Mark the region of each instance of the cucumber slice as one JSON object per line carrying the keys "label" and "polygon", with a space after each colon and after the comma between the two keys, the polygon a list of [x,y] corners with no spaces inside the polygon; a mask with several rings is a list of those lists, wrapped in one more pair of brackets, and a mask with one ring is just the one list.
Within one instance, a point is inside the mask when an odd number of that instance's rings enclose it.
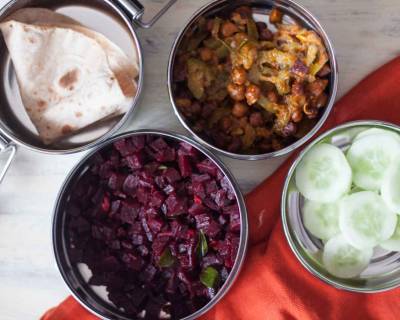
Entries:
{"label": "cucumber slice", "polygon": [[396,161],[387,172],[383,180],[381,192],[382,197],[387,205],[391,210],[395,212],[400,213],[400,163]]}
{"label": "cucumber slice", "polygon": [[366,130],[365,130],[360,133],[356,136],[354,140],[357,140],[361,138],[374,135],[378,135],[382,134],[390,136],[400,141],[400,135],[394,132],[394,131],[382,129],[380,128],[371,128]]}
{"label": "cucumber slice", "polygon": [[375,135],[369,135],[354,141],[347,154],[347,158],[353,171],[353,182],[360,188],[368,190],[380,190],[384,176],[391,165],[400,155],[400,141],[389,135],[383,134],[379,134]]}
{"label": "cucumber slice", "polygon": [[337,203],[321,203],[313,201],[306,201],[303,208],[303,221],[304,225],[309,232],[316,237],[323,240],[326,240],[331,238],[340,232],[339,225],[339,209]]}
{"label": "cucumber slice", "polygon": [[323,257],[323,262],[328,272],[337,277],[342,278],[353,278],[359,276],[368,266],[373,254],[373,250],[372,248],[361,250],[357,249],[347,242],[345,237],[340,234],[327,242],[324,248]]}
{"label": "cucumber slice", "polygon": [[371,191],[365,191],[352,194],[342,199],[339,206],[340,213],[339,220],[339,226],[344,236],[351,245],[359,249],[371,248],[388,239],[393,235],[397,221],[397,215],[387,207],[381,196]]}
{"label": "cucumber slice", "polygon": [[338,148],[332,145],[322,143],[314,147],[303,157],[296,170],[295,178],[297,187],[304,197],[310,200],[325,203],[334,202],[350,191],[352,175],[351,169],[342,151]]}
{"label": "cucumber slice", "polygon": [[380,244],[381,247],[389,251],[400,251],[400,218],[398,218],[397,225],[395,231],[393,235],[390,239],[385,241]]}

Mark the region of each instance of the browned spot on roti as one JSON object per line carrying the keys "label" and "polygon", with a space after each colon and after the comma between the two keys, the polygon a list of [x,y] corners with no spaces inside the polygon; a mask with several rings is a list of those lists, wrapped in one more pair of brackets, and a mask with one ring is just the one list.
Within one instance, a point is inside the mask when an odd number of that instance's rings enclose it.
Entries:
{"label": "browned spot on roti", "polygon": [[62,133],[66,135],[67,134],[68,134],[72,133],[73,129],[70,125],[64,125],[62,128]]}
{"label": "browned spot on roti", "polygon": [[83,114],[81,112],[77,112],[76,111],[75,116],[78,118],[82,117]]}
{"label": "browned spot on roti", "polygon": [[30,37],[29,38],[29,42],[33,44],[36,42],[34,38]]}
{"label": "browned spot on roti", "polygon": [[134,81],[133,80],[126,72],[122,71],[117,71],[119,72],[115,72],[115,76],[123,93],[126,97],[134,97],[136,93],[136,86]]}
{"label": "browned spot on roti", "polygon": [[73,84],[75,84],[78,80],[78,71],[79,70],[75,69],[74,70],[67,72],[59,81],[60,86],[64,88],[73,88]]}
{"label": "browned spot on roti", "polygon": [[43,109],[47,107],[47,105],[46,101],[40,100],[37,102],[37,106],[41,109]]}

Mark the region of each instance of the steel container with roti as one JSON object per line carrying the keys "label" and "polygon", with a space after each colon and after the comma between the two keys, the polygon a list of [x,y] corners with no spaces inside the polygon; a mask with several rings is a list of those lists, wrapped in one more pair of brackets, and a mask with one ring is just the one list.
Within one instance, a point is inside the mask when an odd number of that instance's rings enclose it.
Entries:
{"label": "steel container with roti", "polygon": [[110,1],[106,0],[76,1],[49,1],[43,0],[21,1],[12,0],[0,9],[0,28],[1,32],[0,49],[1,54],[0,71],[3,80],[0,86],[0,152],[8,153],[8,160],[0,175],[1,182],[15,155],[17,145],[36,151],[49,154],[68,154],[90,149],[109,138],[119,130],[133,114],[139,99],[143,82],[143,59],[141,46],[135,30],[136,27],[150,28],[176,0],[169,1],[161,11],[149,22],[143,21],[144,7],[137,1]]}

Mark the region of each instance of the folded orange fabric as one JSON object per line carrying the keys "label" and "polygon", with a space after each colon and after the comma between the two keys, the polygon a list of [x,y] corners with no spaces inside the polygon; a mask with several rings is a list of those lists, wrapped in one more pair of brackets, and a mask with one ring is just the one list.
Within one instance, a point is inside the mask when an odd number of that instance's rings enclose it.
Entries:
{"label": "folded orange fabric", "polygon": [[[232,289],[222,301],[202,319],[207,320],[264,320],[268,319],[277,320],[337,320],[341,319],[384,320],[400,319],[400,289],[378,294],[357,294],[338,290],[320,281],[303,268],[291,251],[284,236],[280,216],[280,201],[284,180],[295,155],[293,155],[277,172],[246,197],[250,224],[250,246],[248,256],[241,274]],[[335,107],[330,117],[321,132],[345,122],[364,119],[375,119],[400,124],[400,56],[370,75],[346,95]],[[43,316],[42,320],[93,320],[98,318],[91,315],[70,297],[59,306]]]}

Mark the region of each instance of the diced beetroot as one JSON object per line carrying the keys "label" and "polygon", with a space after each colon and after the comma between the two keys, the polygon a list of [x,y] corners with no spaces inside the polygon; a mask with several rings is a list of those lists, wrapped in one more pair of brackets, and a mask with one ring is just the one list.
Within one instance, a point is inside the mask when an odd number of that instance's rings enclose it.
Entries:
{"label": "diced beetroot", "polygon": [[180,198],[174,194],[170,194],[172,195],[169,195],[165,202],[167,206],[167,214],[169,217],[173,217],[181,215],[187,213],[187,199],[183,198]]}
{"label": "diced beetroot", "polygon": [[193,189],[193,194],[201,199],[205,199],[206,197],[206,193],[205,188],[203,184],[204,183],[198,182],[194,182],[192,183]]}
{"label": "diced beetroot", "polygon": [[189,156],[185,155],[179,155],[178,158],[178,163],[181,175],[185,178],[190,176],[192,173],[192,169]]}
{"label": "diced beetroot", "polygon": [[120,220],[124,223],[133,224],[138,216],[140,208],[139,204],[135,202],[130,202],[126,201],[122,203],[122,204],[120,212]]}
{"label": "diced beetroot", "polygon": [[128,166],[133,170],[141,169],[143,167],[144,163],[144,161],[142,153],[138,153],[135,153],[126,157],[125,160]]}
{"label": "diced beetroot", "polygon": [[121,189],[123,185],[125,180],[125,176],[122,174],[116,173],[112,173],[108,181],[108,187],[113,191]]}
{"label": "diced beetroot", "polygon": [[102,203],[102,208],[103,212],[108,213],[110,209],[111,204],[110,203],[110,197],[107,193],[106,195],[104,195]]}
{"label": "diced beetroot", "polygon": [[240,232],[241,226],[241,221],[239,212],[235,212],[230,215],[230,219],[229,228],[231,232]]}
{"label": "diced beetroot", "polygon": [[136,256],[130,253],[126,253],[122,255],[122,260],[127,268],[130,269],[137,271],[140,271],[142,267],[144,260],[143,262],[142,258]]}
{"label": "diced beetroot", "polygon": [[153,233],[159,233],[161,230],[164,224],[163,220],[160,218],[155,217],[151,217],[147,219],[147,223],[149,227]]}
{"label": "diced beetroot", "polygon": [[154,240],[152,246],[152,250],[155,257],[159,260],[166,248],[170,239],[171,238],[167,237],[157,236]]}
{"label": "diced beetroot", "polygon": [[118,141],[114,142],[114,145],[115,149],[119,151],[122,156],[127,156],[134,151],[129,143],[128,144],[126,139],[119,139]]}
{"label": "diced beetroot", "polygon": [[151,197],[150,191],[146,188],[142,187],[139,187],[136,192],[136,196],[138,200],[141,204],[146,205],[148,204]]}
{"label": "diced beetroot", "polygon": [[158,191],[153,191],[150,196],[149,202],[149,206],[157,208],[160,208],[163,203],[165,199],[165,197],[162,192]]}
{"label": "diced beetroot", "polygon": [[229,199],[227,199],[227,192],[224,190],[220,190],[215,194],[215,198],[214,200],[218,207],[223,208],[230,203]]}
{"label": "diced beetroot", "polygon": [[168,145],[163,138],[159,138],[155,140],[150,144],[150,146],[153,150],[157,152],[167,149],[169,147]]}
{"label": "diced beetroot", "polygon": [[213,181],[206,182],[206,190],[207,194],[215,194],[219,189],[219,188],[215,180],[211,180]]}
{"label": "diced beetroot", "polygon": [[[121,139],[94,157],[91,168],[84,174],[72,193],[68,211],[67,230],[70,243],[69,256],[73,263],[87,263],[93,274],[89,284],[107,287],[109,298],[118,308],[122,308],[132,319],[136,319],[142,310],[146,310],[146,318],[157,319],[161,310],[170,312],[173,320],[183,318],[202,307],[215,296],[219,289],[228,278],[229,273],[235,262],[239,246],[241,221],[235,194],[229,181],[213,162],[191,145],[152,135],[139,135],[132,138]],[[206,288],[199,280],[199,273],[206,267],[214,267],[220,274],[220,281],[217,288]],[[174,263],[165,268],[160,265],[160,259],[166,252],[171,254]],[[199,244],[206,239],[208,251],[205,257],[200,255]],[[206,237],[200,237],[200,229]]]}
{"label": "diced beetroot", "polygon": [[211,237],[214,237],[219,233],[220,229],[220,225],[216,222],[214,221],[210,215],[206,214],[202,214],[195,216],[196,224],[196,228],[200,230],[203,230],[205,234]]}
{"label": "diced beetroot", "polygon": [[168,168],[168,169],[164,171],[163,175],[169,183],[170,184],[172,184],[180,180],[181,180],[181,176],[179,172],[174,168]]}
{"label": "diced beetroot", "polygon": [[221,180],[221,186],[226,192],[227,190],[227,196],[229,200],[235,200],[236,198],[235,193],[231,184],[226,176]]}
{"label": "diced beetroot", "polygon": [[145,146],[145,137],[142,135],[137,135],[132,137],[131,138],[127,140],[129,141],[130,139],[130,145],[132,145],[134,149],[134,152],[138,152],[143,150]]}
{"label": "diced beetroot", "polygon": [[101,178],[105,178],[108,179],[112,174],[114,169],[112,163],[109,161],[108,161],[99,166],[99,175]]}
{"label": "diced beetroot", "polygon": [[204,205],[214,211],[219,211],[220,209],[220,208],[213,200],[209,198],[207,198],[203,199],[203,201]]}
{"label": "diced beetroot", "polygon": [[211,176],[216,177],[219,169],[218,168],[215,164],[214,162],[209,159],[206,159],[196,165],[199,171],[199,172],[204,173],[210,174]]}
{"label": "diced beetroot", "polygon": [[211,178],[209,174],[200,174],[202,175],[197,174],[193,174],[192,177],[192,182],[195,183],[204,183],[210,180],[211,180]]}
{"label": "diced beetroot", "polygon": [[240,213],[239,208],[237,204],[233,204],[235,205],[227,206],[224,208],[223,209],[223,214],[232,216],[233,215],[240,215]]}
{"label": "diced beetroot", "polygon": [[217,255],[213,253],[209,253],[211,254],[207,254],[204,258],[203,256],[202,265],[203,266],[201,267],[206,268],[210,266],[220,266],[223,264],[223,260]]}
{"label": "diced beetroot", "polygon": [[118,213],[121,207],[122,201],[120,200],[116,200],[111,203],[111,209],[109,214],[112,216]]}
{"label": "diced beetroot", "polygon": [[180,148],[178,152],[185,155],[189,156],[193,158],[197,158],[199,154],[198,150],[193,146],[187,143],[183,142],[181,143],[180,144]]}
{"label": "diced beetroot", "polygon": [[188,209],[189,214],[195,216],[200,214],[207,213],[208,209],[207,208],[200,204],[195,203]]}
{"label": "diced beetroot", "polygon": [[123,190],[126,194],[130,195],[134,195],[139,185],[139,177],[135,175],[128,175],[125,180],[123,184]]}

